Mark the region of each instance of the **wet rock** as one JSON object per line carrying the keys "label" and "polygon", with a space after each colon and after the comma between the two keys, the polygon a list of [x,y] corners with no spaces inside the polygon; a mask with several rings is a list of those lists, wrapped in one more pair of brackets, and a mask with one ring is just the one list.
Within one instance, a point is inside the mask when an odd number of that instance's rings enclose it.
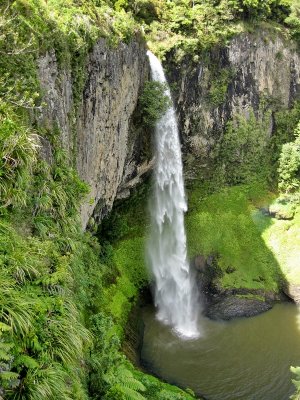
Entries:
{"label": "wet rock", "polygon": [[239,317],[249,317],[257,315],[268,310],[272,308],[272,304],[263,300],[252,298],[246,298],[235,296],[229,296],[213,304],[210,304],[206,311],[207,316],[212,319],[217,319],[228,320]]}
{"label": "wet rock", "polygon": [[269,216],[270,214],[269,206],[267,206],[259,208],[259,211],[265,216]]}
{"label": "wet rock", "polygon": [[[239,317],[250,317],[269,310],[275,303],[288,300],[284,293],[278,292],[266,291],[262,289],[255,289],[239,288],[225,289],[220,285],[219,280],[223,273],[218,265],[218,255],[211,255],[207,257],[199,255],[193,259],[192,265],[197,274],[197,280],[204,314],[212,319],[219,319],[228,320]],[[300,303],[300,286],[289,293],[291,297],[292,292],[298,298]],[[226,270],[226,274],[234,273],[235,268],[229,265]],[[263,277],[257,277],[258,281],[262,281]]]}
{"label": "wet rock", "polygon": [[216,292],[215,288],[213,284],[213,280],[218,276],[219,272],[217,265],[217,255],[210,255],[206,257],[202,255],[197,255],[193,260],[191,264],[193,269],[196,271],[197,281],[201,296],[203,304],[209,304],[209,299],[211,294]]}
{"label": "wet rock", "polygon": [[135,304],[131,309],[125,329],[125,336],[122,345],[122,350],[129,360],[136,366],[140,368],[141,366],[141,352],[142,348],[145,325],[143,321],[142,314],[142,308],[149,304],[153,304],[153,300],[150,288],[144,287],[140,292],[137,300]]}
{"label": "wet rock", "polygon": [[199,255],[195,257],[194,262],[195,269],[200,272],[204,272],[207,264],[207,260],[205,256],[201,255]]}

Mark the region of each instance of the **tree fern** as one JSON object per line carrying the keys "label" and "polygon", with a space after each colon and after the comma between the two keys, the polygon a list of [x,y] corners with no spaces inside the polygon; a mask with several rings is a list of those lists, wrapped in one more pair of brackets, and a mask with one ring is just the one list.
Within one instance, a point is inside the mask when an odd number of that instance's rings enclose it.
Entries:
{"label": "tree fern", "polygon": [[123,395],[124,400],[146,400],[146,398],[136,390],[132,388],[125,385],[125,381],[123,384],[117,384],[113,387]]}
{"label": "tree fern", "polygon": [[[111,369],[106,376],[106,380],[110,383],[111,387],[107,395],[108,396],[112,393],[118,393],[122,395],[125,400],[145,400],[145,397],[139,392],[144,392],[146,389],[144,385],[140,381],[135,378],[130,370],[126,366],[122,364],[116,368]],[[105,398],[109,399],[109,397]]]}

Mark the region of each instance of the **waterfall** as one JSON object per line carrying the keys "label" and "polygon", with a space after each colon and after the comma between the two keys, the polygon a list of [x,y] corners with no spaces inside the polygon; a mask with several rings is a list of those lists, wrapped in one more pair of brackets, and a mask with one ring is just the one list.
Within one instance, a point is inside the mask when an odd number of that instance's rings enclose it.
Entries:
{"label": "waterfall", "polygon": [[[180,335],[184,337],[195,337],[199,335],[198,328],[198,294],[193,276],[190,271],[186,250],[186,237],[184,225],[184,213],[187,209],[184,188],[182,169],[181,150],[174,107],[170,106],[169,108],[157,123],[155,131],[156,163],[154,174],[154,191],[150,206],[151,220],[151,231],[148,243],[148,252],[150,267],[155,279],[155,304],[158,310],[156,318],[171,326]],[[167,85],[161,62],[148,50],[152,79]],[[165,93],[171,100],[170,90],[166,88]]]}

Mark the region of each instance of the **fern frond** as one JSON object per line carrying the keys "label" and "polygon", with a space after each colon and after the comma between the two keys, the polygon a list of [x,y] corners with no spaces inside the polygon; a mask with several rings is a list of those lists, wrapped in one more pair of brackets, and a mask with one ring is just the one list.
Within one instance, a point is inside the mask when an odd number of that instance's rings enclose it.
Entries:
{"label": "fern frond", "polygon": [[146,391],[146,389],[144,385],[139,381],[136,379],[132,377],[133,378],[128,378],[122,382],[123,385],[131,389],[138,391],[142,391],[142,392]]}
{"label": "fern frond", "polygon": [[37,361],[33,358],[27,355],[20,355],[14,360],[13,365],[16,366],[22,365],[30,369],[39,368],[39,365]]}
{"label": "fern frond", "polygon": [[127,387],[124,386],[120,384],[116,384],[115,387],[120,392],[123,394],[126,400],[146,400],[146,399],[143,395],[131,388]]}
{"label": "fern frond", "polygon": [[6,381],[14,379],[18,379],[19,375],[17,373],[9,371],[0,371],[0,375],[1,379],[5,380]]}

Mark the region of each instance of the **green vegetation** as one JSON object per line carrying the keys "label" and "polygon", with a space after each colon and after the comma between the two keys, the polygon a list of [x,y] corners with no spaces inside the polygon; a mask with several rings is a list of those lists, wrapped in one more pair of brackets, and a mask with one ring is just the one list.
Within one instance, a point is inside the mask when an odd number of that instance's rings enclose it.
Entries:
{"label": "green vegetation", "polygon": [[232,121],[227,124],[226,130],[218,146],[215,150],[215,156],[218,165],[216,171],[219,180],[223,177],[225,183],[230,184],[238,184],[245,183],[258,178],[258,169],[261,179],[266,179],[268,175],[269,159],[270,156],[267,151],[270,140],[270,136],[268,132],[269,128],[269,123],[270,113],[264,114],[262,118],[256,118],[252,111],[248,119],[241,117],[237,117]]}
{"label": "green vegetation", "polygon": [[261,216],[267,226],[262,232],[262,238],[276,259],[287,282],[294,285],[300,285],[300,275],[298,266],[299,252],[300,224],[299,202],[293,218],[289,220],[283,219],[271,218],[267,216]]}
{"label": "green vegetation", "polygon": [[296,375],[295,379],[293,379],[293,382],[297,390],[297,392],[292,396],[291,397],[292,400],[299,400],[300,398],[300,367],[291,367],[291,372]]}
{"label": "green vegetation", "polygon": [[[0,396],[10,399],[116,399],[146,399],[154,393],[152,399],[193,399],[191,395],[135,370],[122,353],[121,346],[128,315],[137,298],[139,289],[147,283],[143,252],[144,244],[140,234],[141,226],[133,223],[136,213],[127,221],[125,213],[110,233],[105,225],[98,239],[87,232],[82,234],[79,216],[79,204],[89,191],[71,167],[72,163],[60,146],[60,130],[33,125],[34,115],[39,113],[44,106],[37,76],[37,57],[54,48],[59,67],[71,68],[75,101],[73,115],[74,117],[85,79],[84,67],[89,50],[100,37],[105,37],[111,46],[117,45],[120,40],[129,41],[139,28],[131,15],[107,2],[43,0],[15,0],[1,3],[0,8],[0,200],[0,282],[1,299],[0,320]],[[40,150],[41,143],[46,140],[52,145],[49,159],[45,160]]]}
{"label": "green vegetation", "polygon": [[141,94],[140,101],[141,110],[143,117],[143,123],[147,126],[154,126],[156,121],[164,114],[170,105],[170,100],[166,93],[166,86],[157,81],[149,81],[145,83],[143,93]]}
{"label": "green vegetation", "polygon": [[299,0],[295,0],[291,2],[291,11],[290,15],[286,18],[285,23],[290,27],[292,35],[292,37],[299,41],[300,37],[300,18],[299,20],[300,12],[300,5]]}
{"label": "green vegetation", "polygon": [[233,75],[231,70],[227,68],[228,69],[225,68],[220,71],[216,71],[213,75],[217,75],[212,77],[212,81],[211,86],[209,92],[209,98],[210,104],[216,107],[222,104],[225,100],[229,82]]}
{"label": "green vegetation", "polygon": [[188,244],[190,258],[200,254],[207,256],[213,254],[217,256],[219,270],[216,285],[224,288],[262,289],[266,291],[277,291],[280,287],[281,273],[276,261],[261,237],[260,232],[253,220],[251,211],[256,203],[267,201],[268,194],[265,188],[257,184],[248,186],[237,186],[221,190],[210,195],[205,194],[202,190],[194,188],[189,196],[189,210],[186,220]]}
{"label": "green vegetation", "polygon": [[279,166],[278,170],[279,176],[279,190],[285,193],[289,193],[299,191],[300,185],[300,124],[298,124],[295,133],[295,141],[287,143],[282,146],[282,150],[279,161]]}
{"label": "green vegetation", "polygon": [[256,24],[262,21],[267,21],[273,24],[280,24],[283,31],[283,25],[292,27],[292,33],[296,36],[295,32],[300,29],[297,20],[300,7],[297,0],[268,0],[264,1],[250,0],[184,0],[166,1],[154,0],[142,2],[148,4],[148,9],[144,8],[147,17],[135,14],[134,7],[129,5],[139,3],[135,1],[126,3],[125,9],[130,10],[144,27],[150,48],[162,57],[171,50],[179,60],[187,54],[199,53],[208,50],[215,44],[224,43],[234,35],[252,28]]}
{"label": "green vegetation", "polygon": [[[69,159],[60,146],[60,131],[54,127],[41,127],[35,122],[44,105],[37,75],[37,58],[54,49],[59,68],[70,68],[73,83],[74,105],[69,121],[74,121],[85,80],[85,64],[90,50],[99,38],[105,38],[111,48],[142,34],[161,57],[171,50],[177,58],[209,50],[214,44],[225,43],[233,35],[262,20],[281,24],[278,29],[290,26],[290,35],[299,38],[299,1],[279,0],[206,0],[202,1],[120,0],[6,0],[0,4],[0,294],[0,396],[10,399],[40,400],[97,399],[122,400],[129,399],[176,400],[193,399],[194,395],[164,383],[135,369],[122,353],[121,346],[130,310],[137,300],[139,291],[148,281],[144,260],[145,226],[148,222],[144,207],[146,190],[121,205],[103,222],[96,235],[81,232],[78,207],[89,191],[72,168],[73,160]],[[271,162],[279,166],[279,189],[289,195],[287,203],[298,203],[299,173],[299,136],[292,142],[291,128],[299,117],[296,108],[287,119],[283,112],[276,115],[277,135],[270,139],[266,133],[267,114],[257,121],[252,114],[248,121],[238,118],[230,123],[217,151],[220,161],[216,174],[222,185],[237,184],[241,186],[217,190],[206,187],[206,193],[197,186],[191,193],[187,226],[190,256],[200,253],[217,255],[220,272],[217,284],[227,288],[245,288],[278,291],[282,278],[277,264],[284,265],[283,275],[298,282],[291,260],[299,233],[299,213],[293,208],[294,219],[290,221],[274,221],[253,211],[258,202],[269,202],[269,194],[254,181],[272,178]],[[162,86],[150,81],[145,87],[140,99],[144,125],[152,125],[169,105]],[[211,85],[210,96],[211,104],[220,105],[224,98],[232,71],[224,70]],[[44,160],[39,148],[43,139],[51,143],[51,160]],[[280,157],[281,143],[286,143]],[[259,178],[256,173],[259,164],[261,173]]]}
{"label": "green vegetation", "polygon": [[299,256],[298,252],[300,229],[300,210],[299,206],[300,192],[300,177],[299,173],[300,169],[299,154],[299,122],[294,131],[294,141],[283,144],[281,153],[279,158],[278,175],[278,179],[279,197],[270,204],[270,211],[276,218],[272,218],[272,223],[263,231],[262,236],[266,243],[277,259],[280,266],[288,282],[296,285],[300,285],[300,275],[298,269],[298,262]]}
{"label": "green vegetation", "polygon": [[[10,185],[10,174],[6,173],[5,162],[1,169],[1,180],[8,196],[12,193],[11,201],[4,204],[1,209],[0,251],[1,269],[1,289],[2,297],[0,318],[2,326],[1,341],[4,350],[1,354],[1,386],[5,391],[6,398],[35,399],[49,398],[59,396],[63,399],[67,399],[79,397],[84,398],[84,379],[78,365],[84,358],[85,350],[91,341],[91,335],[84,326],[80,311],[84,306],[83,297],[81,305],[77,305],[75,293],[75,280],[85,266],[80,256],[83,251],[89,252],[89,242],[83,238],[76,220],[78,203],[87,188],[79,181],[74,172],[66,167],[59,158],[60,151],[55,152],[55,162],[52,167],[37,159],[34,164],[30,152],[31,174],[26,173],[28,163],[24,163],[25,154],[18,150],[5,155],[11,164],[20,167],[15,171],[17,179]],[[8,130],[2,142],[4,146],[18,136],[13,128],[8,136]],[[96,257],[91,254],[87,261],[92,267]],[[21,196],[25,186],[28,192]],[[68,384],[71,378],[72,385]],[[23,166],[25,172],[21,173]]]}
{"label": "green vegetation", "polygon": [[[291,110],[279,110],[273,113],[276,130],[272,135],[270,131],[270,124],[271,112],[263,103],[261,106],[257,116],[251,110],[248,118],[237,115],[229,121],[222,136],[211,154],[212,163],[211,168],[211,178],[216,186],[232,185],[250,183],[254,181],[267,182],[272,189],[276,190],[279,179],[279,189],[283,190],[283,175],[293,174],[296,180],[297,172],[297,140],[294,144],[291,142],[294,138],[293,132],[300,117],[299,103],[297,101]],[[290,152],[290,147],[294,148],[294,159],[287,163],[287,158],[291,157]]]}

